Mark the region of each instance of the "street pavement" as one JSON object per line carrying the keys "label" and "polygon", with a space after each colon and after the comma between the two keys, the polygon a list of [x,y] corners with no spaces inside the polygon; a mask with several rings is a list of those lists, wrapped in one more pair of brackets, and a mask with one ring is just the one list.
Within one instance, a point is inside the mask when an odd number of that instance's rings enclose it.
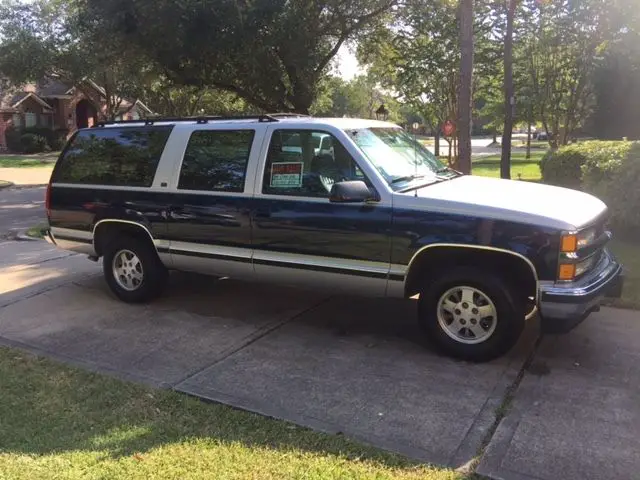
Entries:
{"label": "street pavement", "polygon": [[25,188],[21,189],[11,188],[0,189],[0,239],[5,238],[12,231],[24,229],[34,226],[46,221],[45,204],[45,187],[36,187],[34,188]]}
{"label": "street pavement", "polygon": [[520,343],[509,355],[490,364],[474,365],[439,356],[423,343],[415,322],[415,304],[411,301],[392,301],[333,296],[292,288],[173,273],[165,296],[150,305],[128,305],[113,299],[100,275],[101,265],[40,242],[0,242],[0,344],[21,348],[84,368],[163,388],[169,388],[332,433],[339,433],[426,462],[458,468],[478,464],[479,473],[495,478],[523,480],[637,478],[640,470],[640,386],[640,314],[632,311],[604,309],[567,336],[546,337],[537,343],[537,324],[531,323]]}

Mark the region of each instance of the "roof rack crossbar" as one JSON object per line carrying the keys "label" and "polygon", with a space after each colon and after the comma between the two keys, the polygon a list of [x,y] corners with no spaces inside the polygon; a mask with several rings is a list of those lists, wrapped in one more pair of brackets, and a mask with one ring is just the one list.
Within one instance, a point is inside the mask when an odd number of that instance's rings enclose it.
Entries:
{"label": "roof rack crossbar", "polygon": [[204,124],[215,121],[238,120],[257,120],[260,122],[276,122],[279,120],[274,116],[266,114],[261,115],[252,115],[244,116],[240,115],[236,116],[207,116],[185,117],[152,117],[135,120],[117,120],[101,121],[94,124],[93,127],[103,127],[108,125],[135,124],[143,123],[146,127],[161,122],[195,122],[199,124]]}

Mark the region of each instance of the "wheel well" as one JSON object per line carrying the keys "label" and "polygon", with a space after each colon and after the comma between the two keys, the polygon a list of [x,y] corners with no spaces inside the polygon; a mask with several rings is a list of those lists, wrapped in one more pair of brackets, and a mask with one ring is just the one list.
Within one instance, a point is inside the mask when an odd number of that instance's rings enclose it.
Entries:
{"label": "wheel well", "polygon": [[507,252],[492,250],[486,250],[481,248],[441,246],[428,248],[411,262],[405,285],[405,296],[410,297],[416,295],[429,282],[429,278],[433,278],[440,272],[447,268],[463,266],[477,267],[485,271],[490,270],[501,275],[512,285],[517,285],[518,291],[522,292],[523,301],[530,297],[537,298],[537,275],[530,264],[523,258]]}
{"label": "wheel well", "polygon": [[149,232],[146,228],[139,224],[107,221],[99,224],[95,227],[93,237],[94,249],[98,257],[103,256],[105,247],[113,238],[124,235],[140,239],[146,242],[155,250],[155,245]]}

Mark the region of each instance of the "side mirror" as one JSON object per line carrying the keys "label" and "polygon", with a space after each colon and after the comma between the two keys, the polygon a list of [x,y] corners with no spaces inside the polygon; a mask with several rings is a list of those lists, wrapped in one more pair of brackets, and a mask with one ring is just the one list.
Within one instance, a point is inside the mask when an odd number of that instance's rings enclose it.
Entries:
{"label": "side mirror", "polygon": [[362,203],[370,201],[378,201],[377,194],[373,193],[363,181],[357,180],[359,181],[346,181],[334,183],[331,190],[329,201],[335,203]]}

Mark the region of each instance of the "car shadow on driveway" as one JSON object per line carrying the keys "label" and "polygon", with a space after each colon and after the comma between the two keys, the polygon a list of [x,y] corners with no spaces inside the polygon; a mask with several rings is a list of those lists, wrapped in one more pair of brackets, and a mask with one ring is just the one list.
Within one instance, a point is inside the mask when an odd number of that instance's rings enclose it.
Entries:
{"label": "car shadow on driveway", "polygon": [[[415,301],[342,297],[287,287],[222,280],[187,274],[173,274],[166,295],[149,305],[127,305],[112,298],[95,267],[93,275],[65,273],[68,282],[23,300],[13,302],[0,310],[0,342],[39,353],[88,369],[230,405],[327,432],[344,434],[360,441],[433,464],[461,467],[474,459],[494,420],[498,408],[535,342],[536,332],[533,327],[509,355],[488,364],[475,365],[445,358],[426,346],[415,321]],[[49,265],[63,264],[70,259],[55,259]]]}

